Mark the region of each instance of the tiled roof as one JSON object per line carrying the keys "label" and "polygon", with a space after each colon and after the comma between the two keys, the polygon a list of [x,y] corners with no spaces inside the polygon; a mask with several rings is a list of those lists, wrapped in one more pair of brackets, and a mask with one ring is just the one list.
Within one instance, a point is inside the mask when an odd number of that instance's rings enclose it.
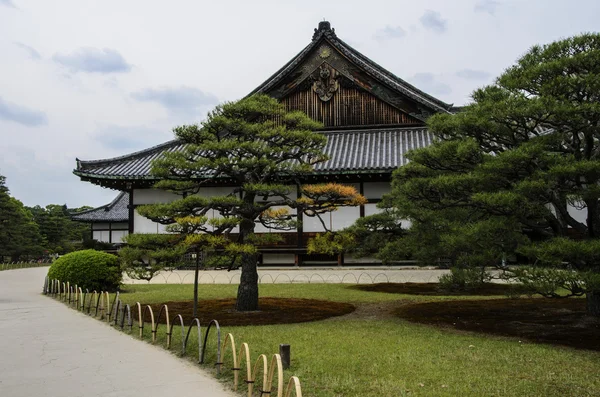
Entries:
{"label": "tiled roof", "polygon": [[337,37],[334,30],[327,21],[323,21],[315,31],[312,42],[301,51],[291,60],[262,84],[249,94],[266,93],[278,83],[302,62],[309,54],[315,48],[324,40],[325,40],[353,62],[359,66],[370,75],[429,108],[435,111],[444,113],[451,112],[453,105],[444,102],[420,90],[414,86],[390,72],[378,64],[368,58]]}
{"label": "tiled roof", "polygon": [[[317,174],[384,172],[390,172],[407,162],[405,155],[408,150],[429,146],[433,141],[433,134],[423,127],[417,128],[385,128],[362,130],[334,131],[322,132],[328,138],[324,151],[329,157],[328,161],[316,165],[313,174]],[[80,177],[110,179],[154,179],[150,173],[152,161],[160,157],[166,152],[174,152],[184,149],[185,145],[178,141],[171,141],[161,145],[128,155],[111,159],[91,161],[77,161],[77,169],[73,172]]]}
{"label": "tiled roof", "polygon": [[73,220],[84,222],[125,222],[129,220],[129,213],[128,209],[129,201],[129,193],[125,192],[121,192],[111,203],[97,208],[85,211],[72,216]]}

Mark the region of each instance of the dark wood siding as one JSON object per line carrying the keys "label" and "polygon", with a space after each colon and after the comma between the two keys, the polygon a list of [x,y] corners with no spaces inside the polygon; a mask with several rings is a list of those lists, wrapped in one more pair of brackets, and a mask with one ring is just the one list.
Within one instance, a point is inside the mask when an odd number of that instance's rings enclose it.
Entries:
{"label": "dark wood siding", "polygon": [[312,118],[323,123],[325,127],[361,126],[374,125],[421,125],[423,122],[378,99],[371,94],[355,87],[341,87],[328,102],[322,101],[312,89],[297,91],[280,100],[288,110],[299,110],[304,112]]}

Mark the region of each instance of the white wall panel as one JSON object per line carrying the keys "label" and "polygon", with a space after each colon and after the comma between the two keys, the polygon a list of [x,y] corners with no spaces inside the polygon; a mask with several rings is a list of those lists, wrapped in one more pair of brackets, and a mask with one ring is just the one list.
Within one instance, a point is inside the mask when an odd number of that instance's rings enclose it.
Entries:
{"label": "white wall panel", "polygon": [[142,216],[135,209],[134,214],[134,233],[166,233],[166,226],[152,221]]}
{"label": "white wall panel", "polygon": [[104,242],[108,243],[109,241],[109,231],[93,231],[93,239],[94,239],[100,242]]}
{"label": "white wall panel", "polygon": [[[280,233],[292,232],[296,233],[297,231],[296,229],[290,230],[292,231],[284,230],[270,229],[265,227],[265,226],[260,223],[256,223],[255,230],[256,233],[265,233],[269,232]],[[287,208],[290,214],[296,214],[296,209],[292,209],[286,206],[275,206],[277,207],[272,207],[273,211],[281,208]]]}
{"label": "white wall panel", "polygon": [[337,231],[348,227],[354,224],[356,220],[360,217],[360,207],[342,207],[337,210],[331,213],[331,230]]}
{"label": "white wall panel", "polygon": [[391,186],[389,182],[366,182],[363,184],[364,192],[364,196],[369,199],[381,199],[383,195],[390,192]]}
{"label": "white wall panel", "polygon": [[228,195],[232,193],[234,189],[234,187],[204,187],[199,190],[198,195],[202,197],[207,197],[224,196]]}
{"label": "white wall panel", "polygon": [[121,243],[123,242],[123,238],[129,234],[128,231],[122,230],[113,230],[112,233],[112,243]]}
{"label": "white wall panel", "polygon": [[581,223],[586,224],[587,216],[587,207],[579,208],[569,205],[568,206],[568,213],[576,220]]}
{"label": "white wall panel", "polygon": [[373,215],[379,213],[383,211],[382,209],[377,208],[377,205],[373,203],[367,203],[369,204],[365,204],[365,216],[368,216]]}
{"label": "white wall panel", "polygon": [[[303,216],[302,224],[303,226],[303,232],[324,232],[325,230],[320,222],[317,217],[313,217]],[[328,214],[322,215],[323,219],[328,226],[329,224],[329,216]]]}
{"label": "white wall panel", "polygon": [[[382,209],[377,208],[376,204],[369,203],[371,204],[365,204],[365,216],[368,216],[373,215],[379,213],[383,211]],[[401,223],[402,228],[406,229],[410,228],[412,224],[410,220],[402,220]]]}
{"label": "white wall panel", "polygon": [[182,197],[173,193],[166,191],[158,189],[134,189],[133,196],[133,204],[138,205],[160,203],[167,203]]}

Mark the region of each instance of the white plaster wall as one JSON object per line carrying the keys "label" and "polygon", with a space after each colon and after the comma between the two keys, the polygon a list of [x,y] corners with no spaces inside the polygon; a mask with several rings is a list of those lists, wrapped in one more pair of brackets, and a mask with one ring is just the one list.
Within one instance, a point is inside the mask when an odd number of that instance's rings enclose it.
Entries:
{"label": "white plaster wall", "polygon": [[368,216],[373,215],[379,213],[383,211],[382,209],[377,208],[377,205],[373,203],[367,203],[369,204],[365,204],[365,216]]}
{"label": "white plaster wall", "polygon": [[[303,216],[302,222],[303,228],[303,232],[323,232],[325,231],[318,218],[314,217]],[[329,214],[322,216],[327,225],[329,225]]]}
{"label": "white plaster wall", "polygon": [[199,190],[198,195],[202,197],[207,197],[224,196],[233,193],[234,188],[232,187],[204,187]]}
{"label": "white plaster wall", "polygon": [[108,243],[109,241],[109,231],[93,231],[93,239],[94,239],[100,242],[104,242]]}
{"label": "white plaster wall", "polygon": [[[382,209],[377,208],[376,204],[375,204],[370,203],[365,205],[365,216],[368,216],[373,215],[379,213],[383,211]],[[407,229],[411,227],[412,223],[410,220],[401,220],[401,225],[403,229]]]}
{"label": "white plaster wall", "polygon": [[[337,210],[321,216],[328,229],[335,231],[343,229],[352,225],[360,216],[360,207],[342,207]],[[323,226],[316,217],[303,216],[303,232],[324,232]]]}
{"label": "white plaster wall", "polygon": [[152,221],[142,216],[135,209],[134,214],[134,233],[149,233],[147,234],[156,233],[166,233],[166,226]]}
{"label": "white plaster wall", "polygon": [[161,203],[167,203],[175,200],[182,197],[173,193],[158,189],[134,189],[133,196],[133,204],[136,205],[150,204]]}
{"label": "white plaster wall", "polygon": [[383,195],[390,192],[391,186],[389,182],[363,182],[364,196],[368,199],[381,199]]}
{"label": "white plaster wall", "polygon": [[123,238],[127,236],[129,234],[128,231],[124,230],[113,230],[112,233],[112,243],[121,243],[123,242]]}
{"label": "white plaster wall", "polygon": [[[291,232],[296,233],[297,231],[296,229],[290,230],[280,230],[267,228],[263,225],[260,223],[256,223],[255,230],[256,233],[266,233],[270,232],[279,233],[287,233]],[[290,214],[296,214],[296,209],[291,209],[290,207],[286,206],[276,206],[271,208],[275,210],[282,208],[286,208]]]}
{"label": "white plaster wall", "polygon": [[332,230],[340,230],[350,226],[354,224],[356,220],[360,218],[360,207],[342,207],[332,213]]}
{"label": "white plaster wall", "polygon": [[587,207],[579,208],[570,205],[566,208],[568,209],[568,213],[576,220],[581,223],[586,224],[587,216]]}

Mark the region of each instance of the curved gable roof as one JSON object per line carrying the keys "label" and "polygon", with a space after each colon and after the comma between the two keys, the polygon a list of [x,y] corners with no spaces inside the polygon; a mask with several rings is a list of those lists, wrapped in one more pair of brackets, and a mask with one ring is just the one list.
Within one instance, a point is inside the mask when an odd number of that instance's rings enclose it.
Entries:
{"label": "curved gable roof", "polygon": [[308,45],[280,69],[250,93],[249,95],[260,93],[267,93],[294,71],[299,65],[303,63],[314,50],[318,48],[321,43],[326,42],[367,73],[372,77],[400,93],[410,98],[435,112],[450,112],[453,106],[434,97],[422,91],[384,68],[359,52],[355,49],[337,37],[334,30],[327,21],[319,22],[319,27],[315,31],[312,42]]}

